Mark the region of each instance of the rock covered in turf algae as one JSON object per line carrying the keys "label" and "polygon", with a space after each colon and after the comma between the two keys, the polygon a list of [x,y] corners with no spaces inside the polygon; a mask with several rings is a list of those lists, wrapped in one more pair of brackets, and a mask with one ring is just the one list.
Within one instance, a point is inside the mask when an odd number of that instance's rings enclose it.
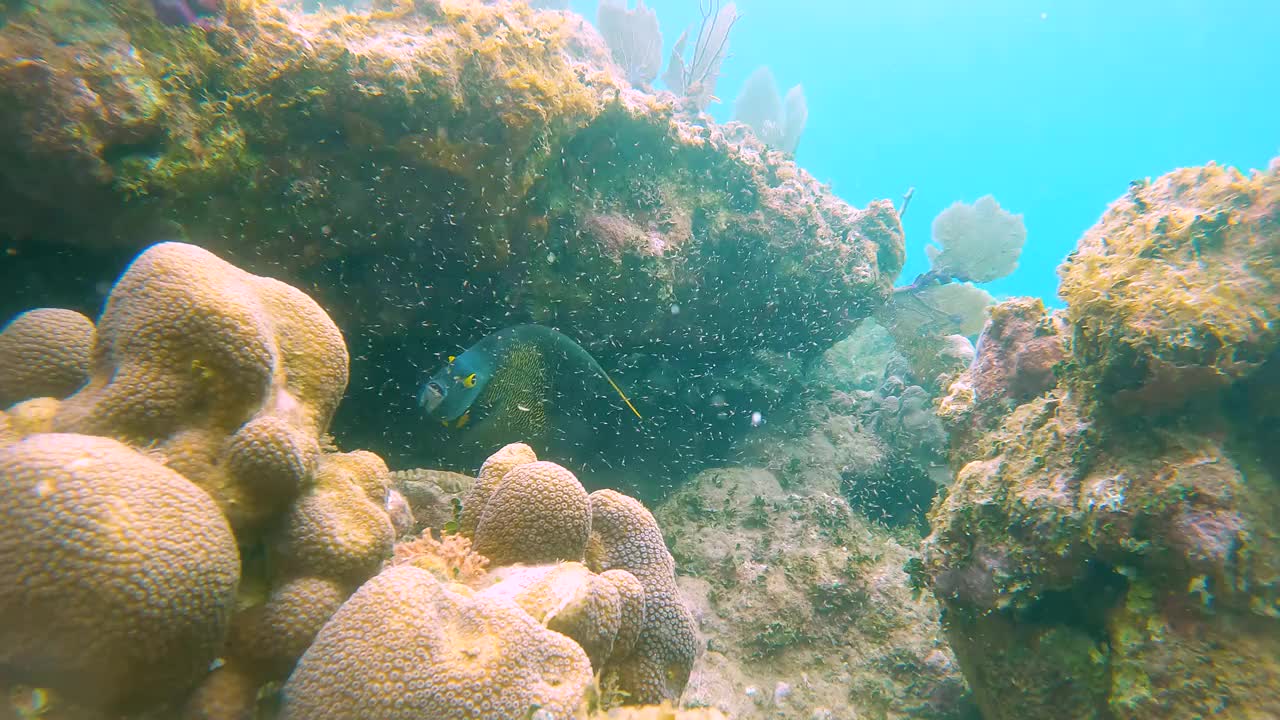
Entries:
{"label": "rock covered in turf algae", "polygon": [[[587,496],[572,473],[549,462],[539,462],[529,446],[512,443],[490,457],[468,494],[460,524],[475,534],[476,546],[489,545],[503,561],[446,585],[433,573],[417,565],[411,552],[363,586],[326,625],[285,687],[285,717],[309,718],[412,717],[490,718],[573,717],[585,703],[594,668],[606,689],[623,691],[626,703],[654,703],[679,699],[697,650],[692,618],[675,587],[674,564],[653,518],[637,500],[606,490]],[[522,543],[510,532],[485,535],[490,528],[522,527],[529,534]],[[539,528],[520,517],[526,512],[554,529],[537,540]],[[518,503],[507,502],[514,487],[523,499]],[[553,517],[559,511],[572,519],[567,524]]]}
{"label": "rock covered in turf algae", "polygon": [[113,712],[134,711],[171,698],[200,679],[218,653],[233,611],[240,564],[235,539],[224,516],[209,496],[179,474],[113,439],[69,434],[37,434],[0,449],[0,688],[17,684],[49,688],[75,702]]}
{"label": "rock covered in turf algae", "polygon": [[[471,342],[473,328],[515,317],[563,328],[605,364],[629,352],[646,355],[621,383],[665,406],[735,388],[728,401],[768,413],[795,394],[778,388],[768,360],[816,355],[885,300],[904,260],[902,228],[889,201],[854,209],[788,159],[738,130],[684,114],[676,97],[627,88],[595,31],[572,14],[537,12],[519,2],[484,3],[468,0],[382,1],[371,10],[296,14],[278,3],[232,0],[206,33],[161,30],[142,0],[77,2],[75,13],[42,0],[23,4],[0,30],[0,59],[0,85],[0,152],[17,159],[0,184],[29,201],[0,218],[0,231],[26,238],[38,226],[73,245],[102,244],[104,228],[121,229],[133,244],[180,218],[190,236],[207,238],[236,262],[283,268],[291,283],[314,288],[369,352],[371,372],[406,377],[405,346],[436,350]],[[388,408],[400,405],[379,397],[355,426],[419,425],[387,421]],[[670,436],[683,439],[707,428],[698,413],[672,413],[683,423]],[[67,208],[61,188],[85,186],[83,202]],[[229,102],[208,103],[210,79]],[[127,57],[86,66],[79,58]],[[94,106],[85,108],[84,86],[96,93]],[[667,387],[662,377],[682,377],[681,387]],[[647,388],[628,381],[653,377]]]}
{"label": "rock covered in turf algae", "polygon": [[[923,569],[946,608],[948,635],[985,716],[994,720],[1045,715],[1136,719],[1204,716],[1243,718],[1280,716],[1280,529],[1280,440],[1275,399],[1280,396],[1280,265],[1280,166],[1249,176],[1217,166],[1179,170],[1152,182],[1138,183],[1108,210],[1061,269],[1065,314],[1063,357],[1051,382],[1042,370],[1049,358],[1029,361],[1038,381],[1013,388],[1026,344],[984,339],[967,381],[970,395],[1001,377],[1008,387],[987,393],[1004,404],[984,406],[984,392],[976,395],[979,423],[971,412],[944,416],[964,423],[965,434],[953,453],[957,481],[933,512]],[[1048,328],[1052,325],[1039,304],[1012,301],[994,309],[990,332],[1017,326]]]}
{"label": "rock covered in turf algae", "polygon": [[708,649],[699,655],[682,700],[685,705],[712,705],[734,719],[811,718],[926,718],[930,720],[962,720],[975,717],[962,675],[942,632],[937,604],[929,596],[914,594],[905,567],[918,560],[918,537],[871,522],[841,495],[841,471],[878,464],[875,437],[851,421],[846,438],[823,440],[820,430],[803,443],[761,440],[771,446],[759,463],[775,465],[779,453],[796,452],[807,458],[805,466],[777,475],[761,467],[718,468],[701,472],[654,509],[679,565],[678,583],[698,622]]}
{"label": "rock covered in turf algae", "polygon": [[[198,642],[129,646],[141,659],[171,673],[123,681],[132,664],[92,670],[103,659],[87,653],[82,672],[113,672],[122,696],[89,697],[87,707],[108,710],[134,690],[130,683],[149,683],[149,694],[137,698],[138,709],[182,694],[203,679],[184,712],[187,718],[237,717],[253,711],[261,685],[283,679],[329,615],[390,556],[394,534],[385,506],[391,479],[384,462],[371,452],[321,453],[319,441],[346,387],[348,360],[341,334],[323,310],[302,292],[277,281],[248,274],[196,246],[164,242],[139,255],[114,286],[92,337],[87,383],[65,399],[41,398],[19,403],[5,414],[6,441],[14,450],[57,437],[72,471],[91,474],[102,442],[119,448],[115,464],[102,472],[146,474],[155,463],[202,501],[191,505],[191,519],[164,527],[174,548],[199,541],[201,504],[211,505],[247,560],[232,571],[235,615],[203,628],[210,636]],[[107,481],[82,488],[87,506],[122,523],[131,522],[141,542],[148,539],[151,493],[110,495]],[[174,581],[153,597],[139,591],[133,611],[163,614],[167,603],[205,602],[197,592]],[[61,643],[59,618],[30,618],[26,647]],[[128,604],[104,591],[89,598],[86,612],[128,620]],[[119,639],[110,623],[101,623],[77,636],[86,646],[110,648]],[[51,570],[70,579],[96,570],[59,566],[80,560],[44,554]],[[5,558],[30,556],[43,536],[31,532]],[[217,563],[191,548],[189,562],[209,564],[210,583],[220,577]],[[54,522],[48,543],[64,542],[76,526]],[[31,588],[17,588],[14,603],[35,603]],[[105,551],[97,575],[111,577],[111,555]],[[207,647],[223,660],[211,675]],[[76,700],[76,691],[51,682],[52,689]],[[33,486],[46,488],[58,475],[48,475]],[[140,466],[127,471],[125,454]],[[190,566],[174,560],[174,574]],[[85,677],[85,688],[99,681]]]}
{"label": "rock covered in turf algae", "polygon": [[1280,284],[1280,233],[1277,229],[1277,209],[1280,205],[1279,161],[1266,172],[1247,177],[1234,169],[1212,165],[1178,170],[1154,181],[1133,182],[1129,194],[1112,204],[1097,225],[1087,232],[1061,269],[1061,296],[1068,302],[1067,317],[1074,329],[1073,344],[1081,383],[1096,383],[1116,411],[1132,413],[1176,408],[1199,393],[1213,393],[1252,376],[1273,357],[1280,340],[1280,309],[1276,289]]}

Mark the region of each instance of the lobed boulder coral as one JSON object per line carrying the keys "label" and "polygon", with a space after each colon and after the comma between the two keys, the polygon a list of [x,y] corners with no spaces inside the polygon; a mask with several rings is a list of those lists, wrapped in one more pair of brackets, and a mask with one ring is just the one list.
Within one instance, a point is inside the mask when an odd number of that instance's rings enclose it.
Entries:
{"label": "lobed boulder coral", "polygon": [[[235,0],[203,31],[160,27],[144,0],[88,1],[71,10],[52,1],[23,4],[0,33],[0,104],[0,156],[6,158],[0,189],[23,200],[0,212],[0,234],[15,241],[32,277],[46,262],[33,249],[52,243],[78,249],[123,243],[122,255],[144,240],[183,232],[255,271],[277,274],[310,291],[355,332],[368,387],[387,389],[349,403],[339,427],[347,437],[410,446],[407,437],[375,438],[364,428],[409,427],[409,398],[419,368],[505,324],[526,321],[556,325],[577,339],[652,407],[672,408],[662,439],[622,444],[666,462],[689,436],[714,438],[717,453],[740,434],[741,427],[719,423],[705,401],[717,393],[747,412],[781,407],[793,394],[751,379],[772,376],[766,357],[811,357],[883,302],[903,261],[902,230],[890,202],[855,210],[782,155],[740,132],[685,113],[678,98],[629,89],[595,31],[571,14],[534,11],[526,3],[459,0],[376,3],[372,10],[297,13],[270,2]],[[65,208],[64,187],[81,187],[83,202]],[[433,435],[412,446],[450,448]]]}
{"label": "lobed boulder coral", "polygon": [[1280,546],[1280,460],[1274,399],[1280,384],[1276,255],[1280,254],[1280,166],[1250,176],[1216,166],[1178,170],[1154,181],[1138,182],[1106,212],[1061,269],[1066,318],[1049,317],[1038,302],[1013,300],[994,309],[974,366],[953,388],[942,414],[961,431],[951,458],[958,475],[947,497],[934,508],[921,569],[946,609],[947,634],[986,718],[997,719],[1045,715],[1126,719],[1181,717],[1268,718],[1280,712]]}
{"label": "lobed boulder coral", "polygon": [[82,314],[69,310],[46,308],[22,313],[9,322],[0,333],[0,407],[8,407],[20,401],[43,397],[64,398],[79,389],[88,379],[94,328],[93,322]]}
{"label": "lobed boulder coral", "polygon": [[33,435],[0,449],[0,686],[50,687],[75,703],[116,713],[136,711],[174,698],[201,679],[217,655],[231,619],[241,567],[232,530],[212,498],[176,472],[112,439],[79,435],[46,433]]}
{"label": "lobed boulder coral", "polygon": [[[490,456],[465,499],[459,524],[465,534],[445,534],[440,541],[428,535],[398,545],[389,567],[359,592],[391,582],[414,587],[413,593],[440,597],[452,608],[474,608],[463,613],[520,613],[519,627],[534,628],[523,642],[529,653],[527,693],[510,692],[484,706],[455,706],[450,717],[471,718],[524,717],[538,705],[551,717],[569,717],[587,702],[593,671],[604,693],[601,703],[637,705],[679,700],[697,650],[693,621],[675,586],[674,564],[653,517],[638,501],[608,490],[587,495],[571,472],[553,463],[539,461],[527,445],[512,443]],[[354,650],[322,643],[333,624],[364,622],[370,638],[392,633],[426,611],[418,604],[399,603],[388,613],[345,614],[353,599],[336,615],[285,688],[286,706],[301,717],[332,703],[335,717],[363,717],[359,703],[332,700],[326,677],[350,677],[353,684],[378,686],[399,650],[366,642]],[[513,660],[479,648],[506,641],[486,637],[499,627],[469,622],[467,633],[421,642],[440,644],[430,658],[482,655],[484,662],[505,663]],[[454,672],[433,658],[401,674],[410,692],[405,705],[421,710],[448,693],[438,684]],[[495,665],[489,670],[458,677],[457,682],[474,686],[467,698],[485,697],[487,682],[507,683],[508,672]],[[541,520],[549,535],[530,525],[524,515]],[[569,638],[576,651],[565,656],[561,642]],[[558,659],[552,665],[538,665],[546,652]],[[494,549],[494,559],[474,552],[484,546]],[[537,680],[545,670],[560,679],[555,682]],[[510,529],[522,527],[529,536],[522,539]],[[410,576],[400,572],[406,566],[422,573]],[[524,502],[509,502],[514,489]],[[540,696],[544,690],[559,699]]]}
{"label": "lobed boulder coral", "polygon": [[[73,395],[25,400],[5,412],[8,501],[4,552],[13,579],[40,567],[52,580],[5,583],[6,624],[0,685],[37,684],[91,712],[154,711],[170,717],[209,718],[246,717],[254,711],[262,685],[284,678],[331,613],[390,556],[394,534],[386,508],[391,474],[373,453],[322,452],[319,444],[347,381],[347,353],[338,328],[310,298],[286,284],[249,274],[195,246],[165,242],[142,252],[114,286],[92,336],[87,378]],[[11,333],[5,341],[16,357],[30,356],[49,345],[48,333]],[[65,363],[47,363],[50,378],[64,375]],[[114,581],[120,571],[138,565],[126,581]],[[23,317],[51,317],[43,309]]]}

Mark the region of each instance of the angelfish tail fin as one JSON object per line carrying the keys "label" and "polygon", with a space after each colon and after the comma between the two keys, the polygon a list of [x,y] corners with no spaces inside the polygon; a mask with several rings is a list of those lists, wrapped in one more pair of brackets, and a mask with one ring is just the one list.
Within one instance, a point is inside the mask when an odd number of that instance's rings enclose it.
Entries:
{"label": "angelfish tail fin", "polygon": [[643,420],[643,418],[630,401],[621,389],[611,378],[608,374],[602,372],[604,377],[621,398],[628,408],[635,414],[638,419]]}

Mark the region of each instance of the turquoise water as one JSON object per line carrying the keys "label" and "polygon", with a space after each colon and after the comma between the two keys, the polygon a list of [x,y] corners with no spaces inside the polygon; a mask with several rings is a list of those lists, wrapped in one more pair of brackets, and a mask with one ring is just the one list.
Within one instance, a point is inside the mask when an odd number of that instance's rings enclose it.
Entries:
{"label": "turquoise water", "polygon": [[[746,77],[759,65],[769,65],[782,88],[803,84],[810,116],[797,155],[798,163],[856,206],[883,197],[899,199],[909,186],[917,189],[905,219],[908,259],[901,283],[929,269],[923,252],[934,216],[953,202],[993,194],[1007,210],[1024,214],[1029,234],[1018,271],[985,287],[997,295],[1037,295],[1056,302],[1056,267],[1110,202],[1125,192],[1129,181],[1211,161],[1247,169],[1264,167],[1280,148],[1280,3],[1261,0],[1221,3],[1198,0],[1063,1],[987,0],[905,0],[889,2],[742,0],[716,95],[723,101],[710,109],[719,121],[731,119],[733,100]],[[699,21],[698,4],[692,0],[653,0],[668,50],[684,27]],[[579,0],[572,8],[594,19],[596,2]]]}

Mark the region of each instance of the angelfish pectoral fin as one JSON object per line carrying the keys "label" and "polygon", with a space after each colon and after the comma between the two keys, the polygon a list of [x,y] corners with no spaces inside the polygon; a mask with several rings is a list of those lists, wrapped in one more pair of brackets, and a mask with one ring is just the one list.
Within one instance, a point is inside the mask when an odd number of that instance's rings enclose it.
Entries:
{"label": "angelfish pectoral fin", "polygon": [[465,426],[469,421],[470,417],[469,412],[464,413],[458,418],[454,427],[457,428],[461,428]]}

